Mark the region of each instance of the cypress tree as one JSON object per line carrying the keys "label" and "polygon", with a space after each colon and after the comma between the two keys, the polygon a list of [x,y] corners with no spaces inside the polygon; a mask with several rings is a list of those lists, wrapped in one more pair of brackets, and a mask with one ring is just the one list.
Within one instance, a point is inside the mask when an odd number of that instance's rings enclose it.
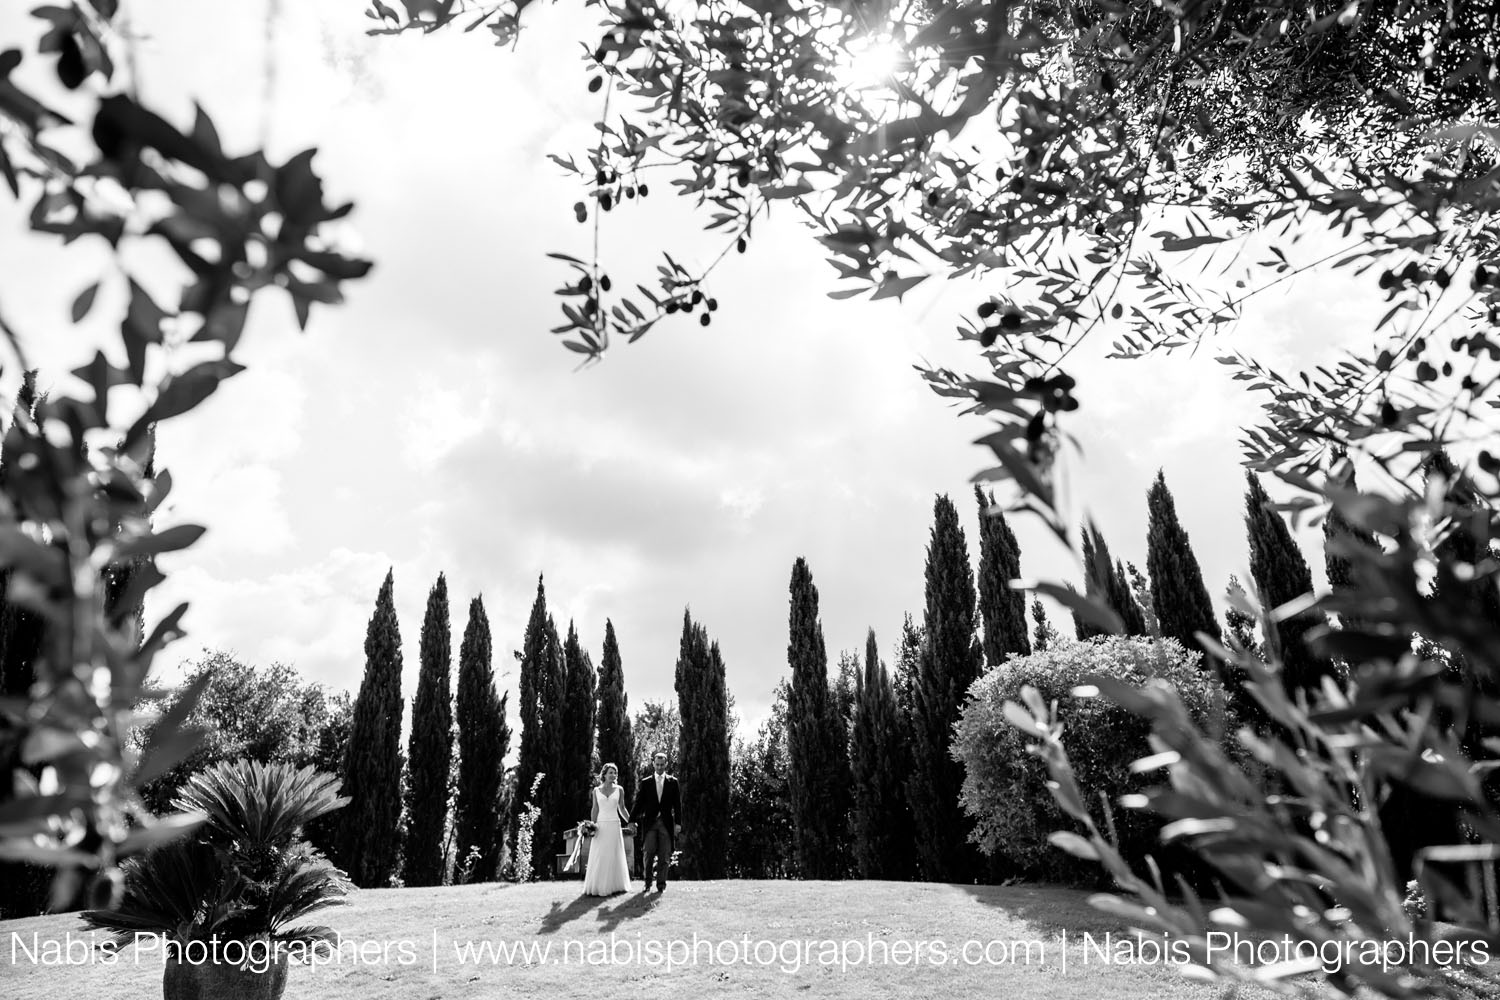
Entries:
{"label": "cypress tree", "polygon": [[[1247,470],[1246,512],[1245,517],[1250,547],[1250,566],[1264,607],[1268,611],[1311,592],[1312,582],[1309,568],[1280,513],[1271,509],[1269,497],[1255,474]],[[1317,611],[1308,611],[1276,624],[1276,630],[1282,665],[1283,684],[1289,692],[1302,688],[1317,688],[1323,676],[1331,673],[1329,664],[1314,655],[1306,646],[1304,637],[1320,620]]]}
{"label": "cypress tree", "polygon": [[596,717],[597,743],[600,764],[616,763],[624,801],[633,803],[638,772],[644,762],[634,759],[633,742],[622,663],[616,633],[611,621],[607,620],[598,679],[598,701]]}
{"label": "cypress tree", "polygon": [[559,814],[560,824],[569,825],[589,815],[589,795],[593,786],[593,749],[595,721],[596,676],[588,652],[582,648],[574,623],[570,621],[564,647],[565,687],[561,719],[561,739],[562,779],[558,784],[563,810]]}
{"label": "cypress tree", "polygon": [[385,888],[396,870],[400,812],[402,768],[400,741],[404,705],[401,695],[402,652],[393,595],[393,571],[388,571],[367,629],[364,675],[355,704],[344,774],[343,792],[351,801],[344,810],[338,860],[358,887]]}
{"label": "cypress tree", "polygon": [[510,749],[511,733],[506,719],[508,692],[497,697],[492,660],[492,633],[481,597],[472,598],[460,647],[456,711],[458,751],[458,775],[454,822],[456,849],[455,864],[460,872],[468,867],[468,881],[491,881],[497,876],[500,861],[503,806],[504,759]]}
{"label": "cypress tree", "polygon": [[[1347,595],[1355,589],[1351,561],[1341,550],[1351,546],[1362,547],[1378,553],[1381,548],[1371,532],[1357,528],[1344,517],[1337,506],[1333,506],[1323,523],[1325,570],[1331,591],[1337,595]],[[1342,611],[1338,617],[1342,628],[1352,628],[1358,625],[1357,615]],[[1338,485],[1351,492],[1357,490],[1357,484],[1351,468]]]}
{"label": "cypress tree", "polygon": [[1147,635],[1158,637],[1162,635],[1159,621],[1154,608],[1150,580],[1133,563],[1126,561],[1125,568],[1130,591],[1141,611]]}
{"label": "cypress tree", "polygon": [[547,781],[543,760],[538,672],[543,666],[547,615],[543,577],[539,575],[537,591],[525,630],[521,655],[518,688],[518,706],[520,733],[514,808],[512,812],[509,839],[514,844],[519,816],[526,804],[533,802],[532,786],[539,774]]}
{"label": "cypress tree", "polygon": [[[1078,640],[1086,640],[1096,635],[1103,634],[1102,630],[1079,614],[1077,610],[1072,610],[1072,616],[1075,628],[1075,635]],[[1077,589],[1071,581],[1064,581],[1064,586],[1071,594],[1078,594]],[[1086,534],[1084,540],[1085,551],[1091,551],[1092,543]],[[1085,560],[1085,566],[1090,564],[1086,555]]]}
{"label": "cypress tree", "polygon": [[[1144,616],[1133,595],[1122,563],[1112,557],[1103,535],[1094,524],[1085,524],[1082,533],[1083,563],[1085,578],[1084,596],[1112,609],[1121,620],[1125,635],[1147,635]],[[1105,630],[1075,613],[1077,635],[1080,640],[1106,634]]]}
{"label": "cypress tree", "polygon": [[[1091,526],[1085,524],[1082,534],[1082,563],[1084,574],[1084,597],[1107,604],[1106,587],[1103,582],[1108,575],[1107,562],[1103,571],[1099,569],[1099,556],[1096,550],[1094,532]],[[1105,634],[1104,630],[1075,611],[1074,615],[1077,639],[1082,640]],[[1069,590],[1076,589],[1069,584]]]}
{"label": "cypress tree", "polygon": [[717,642],[710,642],[703,626],[692,621],[689,611],[685,611],[683,633],[674,677],[681,722],[678,774],[683,801],[681,846],[685,876],[708,879],[724,877],[730,796],[731,768],[727,686],[724,663]]}
{"label": "cypress tree", "polygon": [[[1249,673],[1237,664],[1224,662],[1215,658],[1212,663],[1226,692],[1227,707],[1231,716],[1242,723],[1246,723],[1263,732],[1271,721],[1258,702],[1245,690],[1244,685],[1250,678]],[[1237,605],[1248,601],[1248,595],[1236,574],[1231,574],[1225,590],[1226,609],[1224,630],[1222,634],[1255,657],[1263,657],[1264,651],[1257,637],[1258,623],[1256,618],[1240,609]]]}
{"label": "cypress tree", "polygon": [[1236,606],[1235,599],[1248,597],[1236,574],[1231,574],[1226,590],[1226,602],[1228,606],[1225,616],[1228,633],[1245,649],[1257,655],[1261,652],[1257,632],[1257,620]]}
{"label": "cypress tree", "polygon": [[1133,592],[1123,563],[1117,558],[1108,591],[1111,604],[1119,614],[1124,625],[1124,635],[1148,635],[1144,613]]}
{"label": "cypress tree", "polygon": [[911,771],[906,785],[915,825],[919,870],[927,881],[969,882],[980,869],[978,853],[968,839],[971,822],[963,815],[958,802],[964,766],[951,757],[952,729],[971,683],[979,676],[983,653],[975,634],[977,613],[973,574],[964,535],[954,506],[946,495],[936,498],[926,564],[924,640],[914,691]]}
{"label": "cypress tree", "polygon": [[913,723],[916,679],[920,669],[920,660],[924,637],[923,626],[915,622],[910,612],[904,615],[902,632],[898,647],[893,685],[895,692],[897,712],[903,732],[911,732]]}
{"label": "cypress tree", "polygon": [[543,811],[533,831],[533,871],[548,877],[553,873],[552,862],[562,830],[568,826],[572,811],[567,804],[565,749],[563,741],[562,715],[567,681],[564,647],[551,614],[547,618],[541,661],[538,670],[542,772],[549,777],[537,797]]}
{"label": "cypress tree", "polygon": [[836,674],[830,676],[829,696],[834,712],[844,735],[844,742],[847,747],[847,736],[852,723],[857,679],[863,668],[860,654],[854,650],[842,650],[839,655]]}
{"label": "cypress tree", "polygon": [[[539,576],[537,592],[528,621],[523,642],[519,680],[521,736],[511,834],[513,843],[519,815],[526,804],[535,802],[542,811],[533,829],[533,871],[544,876],[552,871],[553,834],[561,828],[557,814],[563,802],[559,791],[562,781],[561,701],[565,690],[565,667],[561,644],[546,605],[544,582]],[[532,786],[538,774],[544,777],[533,798]]]}
{"label": "cypress tree", "polygon": [[[1188,650],[1201,649],[1196,633],[1205,632],[1216,641],[1223,641],[1209,593],[1204,583],[1200,566],[1191,548],[1188,534],[1178,519],[1174,500],[1161,470],[1148,491],[1149,524],[1147,544],[1147,567],[1150,578],[1150,596],[1162,637],[1177,639]],[[1208,670],[1216,669],[1205,654],[1203,665]]]}
{"label": "cypress tree", "polygon": [[844,820],[848,812],[847,756],[844,724],[830,696],[825,643],[818,610],[818,593],[805,559],[798,557],[791,574],[788,658],[791,676],[787,718],[790,786],[795,845],[802,873],[809,878],[837,878],[844,872],[842,859]]}
{"label": "cypress tree", "polygon": [[912,773],[914,756],[910,744],[910,734],[914,732],[916,679],[919,673],[924,642],[923,626],[908,612],[904,614],[902,630],[897,646],[892,682],[898,730],[901,736],[894,749],[899,762],[896,800],[901,819],[895,831],[898,865],[890,878],[906,880],[915,877],[917,860],[913,812],[906,777]]}
{"label": "cypress tree", "polygon": [[447,819],[448,785],[452,760],[451,643],[448,595],[445,576],[441,573],[429,592],[420,641],[420,669],[407,752],[406,814],[407,820],[404,854],[404,883],[409,887],[442,885],[444,870],[444,836]]}
{"label": "cypress tree", "polygon": [[874,629],[868,631],[863,672],[856,677],[855,706],[850,746],[853,798],[853,835],[855,859],[861,879],[890,879],[902,872],[898,832],[907,822],[900,782],[905,771],[901,752],[903,732],[899,726],[894,686],[884,663],[880,662]]}
{"label": "cypress tree", "polygon": [[1028,655],[1031,651],[1026,620],[1025,593],[1010,588],[1009,581],[1020,576],[1019,545],[1002,512],[995,506],[993,494],[986,497],[976,484],[975,494],[980,520],[980,567],[978,581],[978,597],[983,619],[983,648],[988,666],[995,667],[1009,654]]}
{"label": "cypress tree", "polygon": [[1033,597],[1031,604],[1031,616],[1035,626],[1035,637],[1033,647],[1034,651],[1039,652],[1044,651],[1055,646],[1060,637],[1056,628],[1052,626],[1039,597]]}

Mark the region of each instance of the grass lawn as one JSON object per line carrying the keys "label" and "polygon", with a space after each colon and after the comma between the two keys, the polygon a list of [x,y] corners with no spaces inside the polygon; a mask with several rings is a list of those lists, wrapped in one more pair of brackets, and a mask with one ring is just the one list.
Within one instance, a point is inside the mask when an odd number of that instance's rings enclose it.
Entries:
{"label": "grass lawn", "polygon": [[[344,962],[292,967],[287,998],[339,1000],[476,1000],[510,996],[579,997],[814,997],[1066,998],[1205,998],[1221,996],[1224,988],[1188,982],[1171,967],[1087,962],[1079,934],[1121,933],[1120,925],[1087,906],[1086,893],[1047,887],[984,887],[882,882],[674,882],[663,895],[636,892],[607,899],[581,897],[581,881],[516,886],[497,884],[454,888],[358,891],[349,905],[323,915],[346,938]],[[62,998],[159,998],[161,958],[122,950],[113,966],[34,961],[24,949],[46,941],[87,940],[75,915],[0,922],[0,996],[8,1000],[58,1000]],[[696,933],[699,942],[696,963],[687,957]],[[1058,939],[1064,929],[1073,942],[1064,950]],[[613,940],[616,963],[603,954]],[[977,950],[988,944],[993,965]],[[499,948],[517,948],[509,962]],[[1029,962],[1021,949],[1034,941]],[[967,963],[961,947],[973,944]]]}

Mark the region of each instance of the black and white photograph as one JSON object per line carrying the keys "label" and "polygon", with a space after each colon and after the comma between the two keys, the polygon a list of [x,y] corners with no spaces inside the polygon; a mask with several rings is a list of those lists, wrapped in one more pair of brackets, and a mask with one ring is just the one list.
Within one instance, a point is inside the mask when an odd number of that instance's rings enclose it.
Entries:
{"label": "black and white photograph", "polygon": [[489,1000],[499,997],[1168,1000],[1500,1000],[1500,6],[1471,0],[37,0],[0,6],[0,999]]}

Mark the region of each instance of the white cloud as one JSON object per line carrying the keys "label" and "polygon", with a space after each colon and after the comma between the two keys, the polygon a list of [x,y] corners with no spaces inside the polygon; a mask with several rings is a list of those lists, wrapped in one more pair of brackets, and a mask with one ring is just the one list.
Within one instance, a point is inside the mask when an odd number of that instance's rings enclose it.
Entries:
{"label": "white cloud", "polygon": [[[201,647],[232,650],[258,664],[278,661],[294,665],[311,680],[341,688],[357,688],[363,667],[363,639],[376,595],[391,560],[382,553],[335,549],[307,565],[251,577],[210,573],[184,559],[162,560],[169,577],[147,609],[148,623],[183,599],[191,605],[183,624],[189,636],[163,654],[166,661],[194,657]],[[403,637],[409,659],[415,664],[414,634]],[[398,601],[405,597],[406,621],[412,621],[409,595],[398,592]]]}

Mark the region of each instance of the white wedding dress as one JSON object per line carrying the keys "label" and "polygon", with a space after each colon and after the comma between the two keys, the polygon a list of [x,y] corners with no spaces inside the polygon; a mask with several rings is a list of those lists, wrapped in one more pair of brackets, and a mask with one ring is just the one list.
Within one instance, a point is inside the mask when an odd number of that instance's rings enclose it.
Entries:
{"label": "white wedding dress", "polygon": [[603,896],[630,890],[630,878],[625,851],[623,833],[619,810],[620,806],[621,787],[617,784],[614,791],[606,797],[598,787],[593,790],[597,807],[597,830],[590,844],[583,890],[584,895]]}

